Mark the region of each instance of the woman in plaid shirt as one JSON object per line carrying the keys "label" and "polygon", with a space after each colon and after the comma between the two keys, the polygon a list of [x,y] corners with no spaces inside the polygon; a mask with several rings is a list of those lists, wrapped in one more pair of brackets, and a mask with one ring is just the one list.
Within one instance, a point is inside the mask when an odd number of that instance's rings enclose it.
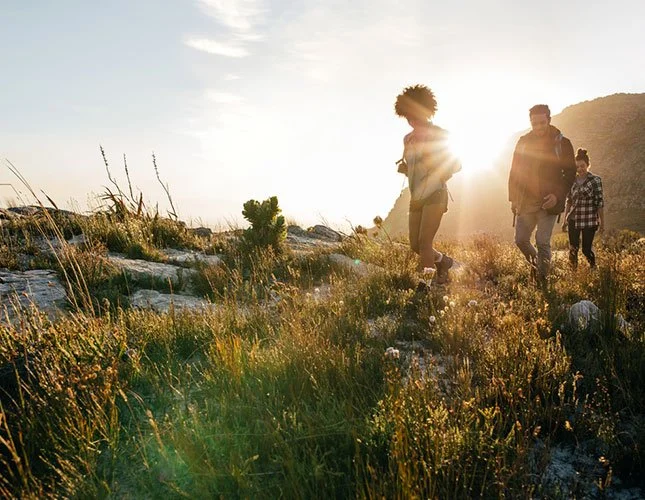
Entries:
{"label": "woman in plaid shirt", "polygon": [[602,181],[600,177],[589,172],[590,162],[587,150],[579,148],[575,156],[577,169],[576,178],[567,196],[563,229],[568,231],[570,249],[569,258],[571,265],[575,268],[578,262],[578,252],[580,245],[580,236],[582,233],[582,251],[591,267],[595,267],[595,255],[592,249],[592,244],[596,231],[602,231],[604,225]]}

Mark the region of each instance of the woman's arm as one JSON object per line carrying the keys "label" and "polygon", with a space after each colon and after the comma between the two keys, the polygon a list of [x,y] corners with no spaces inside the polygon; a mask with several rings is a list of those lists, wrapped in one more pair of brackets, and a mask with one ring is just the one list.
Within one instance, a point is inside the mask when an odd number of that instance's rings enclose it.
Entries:
{"label": "woman's arm", "polygon": [[604,204],[604,200],[602,184],[600,177],[596,177],[597,181],[595,184],[594,197],[594,203],[597,208],[597,212],[599,221],[599,231],[604,231],[604,209],[603,211]]}

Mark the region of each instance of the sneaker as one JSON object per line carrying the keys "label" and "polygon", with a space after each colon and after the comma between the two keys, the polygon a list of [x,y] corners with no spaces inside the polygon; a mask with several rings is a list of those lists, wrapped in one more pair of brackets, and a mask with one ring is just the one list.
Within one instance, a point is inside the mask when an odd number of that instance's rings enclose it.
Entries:
{"label": "sneaker", "polygon": [[449,278],[448,270],[454,265],[454,260],[450,257],[444,254],[441,261],[436,263],[436,274],[435,279],[438,284],[444,284],[448,282]]}
{"label": "sneaker", "polygon": [[429,281],[423,280],[419,280],[415,292],[421,294],[425,294],[430,292],[431,286]]}

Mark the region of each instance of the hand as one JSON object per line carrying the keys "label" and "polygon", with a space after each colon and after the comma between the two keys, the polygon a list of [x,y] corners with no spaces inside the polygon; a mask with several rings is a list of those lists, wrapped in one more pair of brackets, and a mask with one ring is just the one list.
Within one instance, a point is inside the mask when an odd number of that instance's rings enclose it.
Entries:
{"label": "hand", "polygon": [[397,168],[397,172],[400,173],[407,175],[408,171],[408,169],[407,164],[403,158],[402,158],[396,162]]}
{"label": "hand", "polygon": [[556,205],[557,201],[557,197],[553,194],[549,194],[543,198],[543,203],[541,208],[547,210],[554,207]]}

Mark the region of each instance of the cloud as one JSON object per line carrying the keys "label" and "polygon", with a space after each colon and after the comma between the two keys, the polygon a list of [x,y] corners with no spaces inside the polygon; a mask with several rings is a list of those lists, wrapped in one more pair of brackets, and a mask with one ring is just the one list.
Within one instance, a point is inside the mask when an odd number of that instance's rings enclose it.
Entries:
{"label": "cloud", "polygon": [[219,42],[218,41],[206,38],[198,38],[190,37],[185,40],[185,45],[198,50],[212,54],[236,58],[242,58],[248,56],[249,54],[248,50],[243,47],[234,44]]}
{"label": "cloud", "polygon": [[268,35],[270,39],[276,39],[284,49],[285,57],[280,61],[281,67],[290,69],[312,80],[326,83],[343,78],[347,75],[368,74],[372,68],[389,68],[412,64],[430,37],[420,15],[421,10],[414,5],[407,9],[401,9],[387,0],[357,0],[342,11],[324,3],[311,4],[282,16],[282,22]]}
{"label": "cloud", "polygon": [[213,90],[206,90],[206,98],[210,101],[219,104],[239,103],[244,100],[241,96],[230,93]]}
{"label": "cloud", "polygon": [[249,33],[253,31],[254,27],[264,22],[264,15],[266,11],[261,0],[198,0],[201,7],[208,15],[214,18],[222,24],[237,33]]}

